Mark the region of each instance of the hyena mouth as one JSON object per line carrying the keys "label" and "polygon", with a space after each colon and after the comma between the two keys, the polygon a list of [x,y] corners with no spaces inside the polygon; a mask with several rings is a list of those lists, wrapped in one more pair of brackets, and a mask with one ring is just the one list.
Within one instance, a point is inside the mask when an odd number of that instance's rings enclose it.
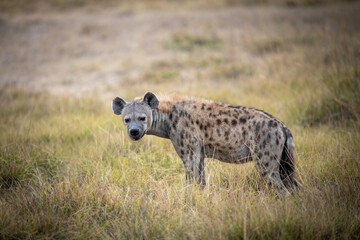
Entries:
{"label": "hyena mouth", "polygon": [[131,139],[135,141],[137,141],[141,139],[145,134],[143,133],[144,134],[140,134],[136,136],[130,136]]}

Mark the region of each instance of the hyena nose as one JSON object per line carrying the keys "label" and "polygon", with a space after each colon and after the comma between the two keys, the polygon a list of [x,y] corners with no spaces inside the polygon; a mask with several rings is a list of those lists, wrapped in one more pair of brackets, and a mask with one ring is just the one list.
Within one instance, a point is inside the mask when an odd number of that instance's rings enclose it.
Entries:
{"label": "hyena nose", "polygon": [[136,136],[140,133],[139,129],[131,129],[130,132],[131,137],[132,136]]}

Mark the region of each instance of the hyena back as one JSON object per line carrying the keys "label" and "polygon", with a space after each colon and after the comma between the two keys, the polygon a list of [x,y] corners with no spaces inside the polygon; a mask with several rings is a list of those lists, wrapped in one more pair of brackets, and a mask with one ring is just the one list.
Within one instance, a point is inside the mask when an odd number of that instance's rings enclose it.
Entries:
{"label": "hyena back", "polygon": [[114,113],[122,116],[123,121],[127,128],[128,134],[132,140],[139,140],[146,134],[170,139],[177,153],[183,162],[186,174],[186,179],[190,184],[194,176],[199,184],[205,185],[205,167],[204,158],[209,157],[225,162],[238,164],[253,160],[262,178],[270,185],[274,186],[279,193],[289,193],[288,189],[297,187],[298,183],[294,176],[295,163],[294,159],[295,147],[291,132],[283,123],[264,111],[244,106],[237,106],[200,99],[177,97],[178,96],[158,98],[152,93],[148,92],[141,98],[137,98],[131,102],[127,103],[119,97],[114,98],[112,106]]}

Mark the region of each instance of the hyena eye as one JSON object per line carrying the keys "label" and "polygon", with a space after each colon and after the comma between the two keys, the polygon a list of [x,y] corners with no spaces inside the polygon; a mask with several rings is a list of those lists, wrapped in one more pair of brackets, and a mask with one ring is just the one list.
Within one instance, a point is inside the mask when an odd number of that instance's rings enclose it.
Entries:
{"label": "hyena eye", "polygon": [[130,119],[128,118],[124,120],[126,122],[124,123],[129,123],[130,121]]}
{"label": "hyena eye", "polygon": [[139,117],[140,122],[141,121],[145,121],[146,119],[146,117]]}

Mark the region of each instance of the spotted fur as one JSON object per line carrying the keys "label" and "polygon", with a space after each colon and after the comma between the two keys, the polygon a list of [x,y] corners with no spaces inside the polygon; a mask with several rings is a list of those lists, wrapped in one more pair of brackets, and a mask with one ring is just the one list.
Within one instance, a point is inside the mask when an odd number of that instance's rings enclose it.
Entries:
{"label": "spotted fur", "polygon": [[[205,185],[205,165],[204,158],[213,158],[228,163],[243,163],[253,160],[261,176],[268,184],[273,186],[281,193],[288,193],[288,189],[295,187],[299,184],[294,177],[294,171],[295,167],[294,158],[295,147],[290,130],[283,123],[264,111],[244,106],[236,106],[218,102],[200,99],[171,96],[157,98],[153,93],[146,93],[143,98],[138,98],[128,103],[118,97],[113,100],[113,109],[115,114],[122,114],[124,123],[127,127],[129,135],[133,140],[138,140],[145,134],[158,136],[164,138],[170,139],[177,153],[183,162],[188,182],[191,182],[194,176],[198,183]],[[135,129],[139,130],[139,136],[133,136]],[[147,116],[145,120],[138,116]]]}

